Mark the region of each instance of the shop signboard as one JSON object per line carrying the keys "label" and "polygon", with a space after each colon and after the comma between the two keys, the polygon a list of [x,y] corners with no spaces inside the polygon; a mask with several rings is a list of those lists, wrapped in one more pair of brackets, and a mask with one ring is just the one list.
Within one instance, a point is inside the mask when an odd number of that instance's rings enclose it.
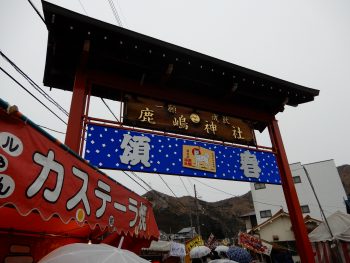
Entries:
{"label": "shop signboard", "polygon": [[192,248],[199,246],[203,246],[204,244],[204,242],[202,238],[199,235],[195,237],[190,240],[186,241],[185,245],[186,253],[187,254],[189,254]]}
{"label": "shop signboard", "polygon": [[271,152],[262,151],[229,145],[217,144],[211,142],[197,141],[192,139],[175,137],[105,126],[97,124],[89,124],[87,128],[87,135],[85,151],[85,159],[91,164],[100,168],[107,169],[127,170],[132,171],[154,173],[168,174],[218,179],[253,182],[276,184],[280,184],[281,182],[279,171],[275,155]]}
{"label": "shop signboard", "polygon": [[[11,116],[0,110],[0,206],[14,206],[21,215],[27,215],[36,210],[45,222],[55,216],[59,217],[65,225],[73,219],[81,226],[88,224],[94,229],[98,224],[101,229],[108,228],[110,232],[121,232],[134,234],[144,238],[158,237],[159,234],[153,213],[152,206],[150,202],[119,184],[90,165],[53,139],[48,137],[43,131],[33,125]],[[22,225],[29,224],[24,218]]]}
{"label": "shop signboard", "polygon": [[256,253],[265,254],[269,256],[271,254],[272,246],[272,245],[266,242],[265,242],[258,238],[254,236],[250,235],[246,233],[240,232],[238,237],[238,241],[240,245],[246,248],[255,252]]}
{"label": "shop signboard", "polygon": [[154,130],[158,130],[193,136],[202,138],[206,138],[246,145],[256,145],[253,128],[249,122],[238,118],[208,111],[198,110],[188,107],[167,103],[147,98],[128,95],[124,105],[124,110],[123,123],[130,126],[148,128]]}

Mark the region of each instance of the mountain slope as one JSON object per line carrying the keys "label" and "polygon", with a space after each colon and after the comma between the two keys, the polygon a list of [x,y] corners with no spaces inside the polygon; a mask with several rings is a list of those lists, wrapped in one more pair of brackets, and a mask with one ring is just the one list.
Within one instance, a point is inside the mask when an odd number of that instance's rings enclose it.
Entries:
{"label": "mountain slope", "polygon": [[337,166],[338,172],[339,174],[344,187],[345,191],[347,195],[350,195],[350,165],[346,164],[338,167]]}
{"label": "mountain slope", "polygon": [[[252,200],[251,194],[249,191],[247,194],[237,197],[235,197],[212,203],[198,200],[199,213],[199,220],[201,227],[201,233],[205,239],[212,232],[217,238],[232,237],[238,233],[238,231],[244,229],[244,224],[242,220],[238,218],[239,215],[254,210]],[[181,229],[191,225],[191,218],[192,220],[192,225],[196,227],[196,207],[194,197],[186,196],[179,198],[172,197],[155,191],[150,191],[143,196],[152,202],[155,215],[159,229],[167,233],[176,233]]]}
{"label": "mountain slope", "polygon": [[[201,232],[204,238],[207,238],[211,232],[218,238],[231,237],[235,236],[239,230],[244,230],[244,223],[238,216],[255,210],[254,209],[251,192],[249,192],[241,196],[230,198],[216,202],[206,202],[198,199],[199,213],[199,219],[201,227]],[[191,226],[191,218],[192,220],[192,226],[197,226],[196,221],[196,210],[195,199],[190,196],[186,196],[178,198],[172,197],[156,191],[150,191],[143,196],[152,202],[154,212],[159,229],[167,233],[176,233],[182,228]],[[350,164],[337,167],[341,180],[348,195],[350,194]]]}

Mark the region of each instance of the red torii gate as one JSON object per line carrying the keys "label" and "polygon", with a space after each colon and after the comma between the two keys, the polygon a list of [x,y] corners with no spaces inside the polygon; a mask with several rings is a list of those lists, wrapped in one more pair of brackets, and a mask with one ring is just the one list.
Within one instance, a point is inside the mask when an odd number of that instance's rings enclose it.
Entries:
{"label": "red torii gate", "polygon": [[89,100],[91,95],[121,101],[124,93],[130,93],[201,109],[213,109],[217,112],[246,119],[253,124],[254,128],[261,131],[268,127],[272,144],[272,151],[276,154],[281,175],[283,189],[291,219],[299,254],[303,262],[314,262],[313,252],[308,238],[282,139],[275,115],[283,110],[286,105],[293,106],[312,101],[319,91],[301,86],[229,63],[183,48],[121,28],[84,16],[43,1],[43,8],[49,31],[49,39],[44,84],[55,88],[73,91],[66,141],[67,145],[76,152],[81,152],[84,126],[88,120]]}

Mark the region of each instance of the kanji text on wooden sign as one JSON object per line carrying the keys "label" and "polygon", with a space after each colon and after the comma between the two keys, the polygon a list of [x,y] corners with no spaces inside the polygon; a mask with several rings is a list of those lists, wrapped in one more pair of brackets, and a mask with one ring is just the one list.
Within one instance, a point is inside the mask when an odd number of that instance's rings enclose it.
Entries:
{"label": "kanji text on wooden sign", "polygon": [[128,95],[125,103],[124,114],[124,123],[132,126],[149,128],[155,130],[167,131],[199,137],[230,142],[247,145],[256,145],[255,139],[251,125],[246,121],[233,117],[205,111],[195,110],[191,108],[162,102],[146,98]]}

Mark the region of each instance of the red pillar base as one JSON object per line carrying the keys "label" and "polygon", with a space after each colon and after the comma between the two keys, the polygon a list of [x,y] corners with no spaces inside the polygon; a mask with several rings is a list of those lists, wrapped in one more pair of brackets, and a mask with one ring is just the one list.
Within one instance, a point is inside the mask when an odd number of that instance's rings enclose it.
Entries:
{"label": "red pillar base", "polygon": [[292,177],[292,175],[287,158],[277,121],[273,120],[269,126],[269,130],[273,148],[277,150],[277,158],[278,164],[280,171],[283,189],[288,208],[291,221],[296,241],[297,249],[300,256],[302,262],[309,263],[315,262],[315,261],[311,245],[305,225],[301,210],[300,205],[297,194]]}

